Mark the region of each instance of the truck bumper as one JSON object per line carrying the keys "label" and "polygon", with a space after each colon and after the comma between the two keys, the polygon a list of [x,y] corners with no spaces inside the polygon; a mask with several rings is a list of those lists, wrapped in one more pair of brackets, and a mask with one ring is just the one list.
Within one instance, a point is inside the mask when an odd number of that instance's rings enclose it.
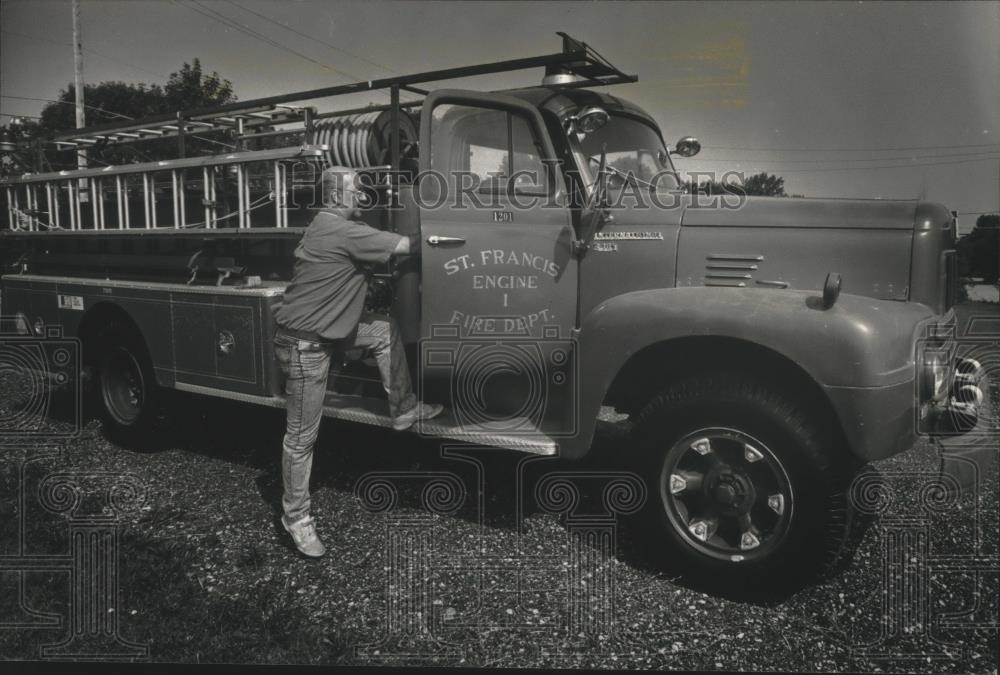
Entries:
{"label": "truck bumper", "polygon": [[[911,449],[921,436],[931,438],[939,452],[942,484],[948,491],[975,491],[981,483],[981,477],[990,471],[997,460],[996,433],[989,430],[980,418],[982,401],[962,400],[953,394],[943,403],[918,405],[918,395],[912,380],[898,385],[875,388],[825,387],[826,391],[839,417],[852,453],[865,461],[877,461]],[[986,381],[977,381],[977,385],[988,387]]]}
{"label": "truck bumper", "polygon": [[851,452],[862,460],[874,462],[913,448],[918,436],[918,422],[915,386],[912,379],[898,384],[885,387],[843,387],[829,386],[823,387],[838,416]]}
{"label": "truck bumper", "polygon": [[981,415],[988,410],[991,387],[990,378],[980,364],[973,359],[959,359],[953,379],[952,392],[944,402],[939,404],[928,404],[925,409],[926,430],[934,440],[940,456],[940,470],[943,486],[947,491],[976,494],[982,484],[982,476],[991,473],[997,460],[996,429],[989,429],[989,415]]}
{"label": "truck bumper", "polygon": [[997,448],[994,440],[991,444],[989,435],[983,435],[961,445],[953,445],[946,442],[936,442],[941,457],[939,470],[942,477],[942,483],[948,493],[956,492],[964,494],[977,494],[983,484],[983,476],[993,475],[994,468],[997,461]]}

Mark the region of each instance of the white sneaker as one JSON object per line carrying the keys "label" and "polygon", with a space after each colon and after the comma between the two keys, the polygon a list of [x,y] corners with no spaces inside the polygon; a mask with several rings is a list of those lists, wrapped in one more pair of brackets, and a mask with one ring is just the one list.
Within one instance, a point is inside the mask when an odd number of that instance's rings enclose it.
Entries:
{"label": "white sneaker", "polygon": [[325,548],[317,535],[315,525],[311,516],[307,516],[293,523],[289,524],[283,514],[281,520],[282,524],[285,529],[291,536],[297,549],[303,554],[310,557],[321,557],[325,552]]}
{"label": "white sneaker", "polygon": [[430,404],[418,402],[413,408],[399,415],[393,419],[393,429],[399,431],[406,430],[418,420],[425,420],[434,418],[444,410],[444,406],[440,404]]}

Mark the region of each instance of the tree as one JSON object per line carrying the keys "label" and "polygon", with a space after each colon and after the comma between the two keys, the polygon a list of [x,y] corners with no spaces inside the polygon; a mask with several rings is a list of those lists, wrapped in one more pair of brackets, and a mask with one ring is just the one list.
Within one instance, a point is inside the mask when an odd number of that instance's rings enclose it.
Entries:
{"label": "tree", "polygon": [[683,183],[682,188],[692,194],[702,194],[711,195],[732,194],[754,196],[788,197],[784,189],[784,178],[779,176],[762,172],[745,178],[742,185],[720,182],[711,180],[701,183],[695,184],[689,181]]}
{"label": "tree", "polygon": [[[230,81],[220,77],[217,72],[205,74],[198,58],[191,63],[184,63],[181,69],[171,74],[164,86],[109,81],[85,86],[85,126],[103,125],[198,108],[227,104],[237,100]],[[88,156],[97,162],[116,164],[153,159],[169,159],[177,156],[177,140],[167,139],[88,148]],[[44,139],[75,129],[75,89],[72,83],[58,95],[57,101],[47,104],[42,111],[38,131]],[[192,155],[219,151],[219,143],[228,140],[218,133],[202,133],[186,139],[186,154]],[[77,163],[72,151],[57,151],[50,145],[45,155],[53,168],[72,168]]]}
{"label": "tree", "polygon": [[37,121],[27,118],[17,117],[12,119],[8,125],[0,126],[0,140],[9,148],[9,144],[13,144],[13,151],[7,150],[0,154],[0,177],[5,177],[9,175],[17,175],[34,171],[36,147],[31,142],[38,134],[39,125]]}
{"label": "tree", "polygon": [[214,70],[209,76],[203,73],[200,61],[196,58],[192,64],[184,63],[180,71],[172,73],[164,88],[165,102],[168,109],[164,112],[222,105],[236,101],[230,80],[223,79]]}
{"label": "tree", "polygon": [[957,240],[956,249],[958,257],[959,275],[965,277],[982,277],[985,283],[992,284],[997,283],[1000,276],[1000,214],[980,215],[972,231]]}
{"label": "tree", "polygon": [[745,178],[743,187],[744,191],[747,195],[751,195],[781,197],[787,197],[784,188],[784,178],[762,172]]}
{"label": "tree", "polygon": [[691,194],[716,195],[729,194],[740,194],[738,185],[709,180],[704,182],[698,183],[691,181],[682,181],[681,188],[684,192]]}
{"label": "tree", "polygon": [[[133,84],[117,81],[109,81],[104,83],[85,85],[84,98],[87,107],[84,112],[85,126],[103,125],[164,112],[164,91],[159,85]],[[71,83],[59,95],[56,102],[49,103],[42,110],[40,125],[42,130],[54,133],[61,133],[75,129],[75,86]]]}

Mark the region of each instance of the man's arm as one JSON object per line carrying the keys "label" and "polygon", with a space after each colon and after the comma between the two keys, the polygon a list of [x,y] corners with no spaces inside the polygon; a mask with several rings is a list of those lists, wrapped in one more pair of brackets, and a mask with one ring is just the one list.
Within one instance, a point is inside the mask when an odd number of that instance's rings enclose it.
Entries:
{"label": "man's arm", "polygon": [[407,255],[419,253],[419,236],[415,235],[406,235],[398,243],[393,252],[393,255]]}
{"label": "man's arm", "polygon": [[375,229],[364,223],[349,220],[347,225],[342,232],[341,245],[351,258],[358,261],[370,263],[384,263],[393,255],[400,255],[413,254],[419,251],[419,244],[418,237],[413,236],[407,237],[394,233]]}

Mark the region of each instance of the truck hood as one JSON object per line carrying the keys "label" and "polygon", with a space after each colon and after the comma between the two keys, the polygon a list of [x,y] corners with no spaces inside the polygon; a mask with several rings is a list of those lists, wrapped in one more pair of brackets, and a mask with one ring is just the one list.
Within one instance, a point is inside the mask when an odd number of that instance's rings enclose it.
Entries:
{"label": "truck hood", "polygon": [[[918,212],[937,225],[942,213],[951,216],[943,207],[907,201],[749,197],[737,208],[720,203],[705,208],[696,201],[683,212],[678,245],[677,286],[722,286],[787,288],[809,290],[821,289],[827,274],[834,271],[842,276],[843,292],[883,299],[904,300],[909,298],[914,230]],[[707,203],[708,197],[700,196],[701,203]]]}
{"label": "truck hood", "polygon": [[837,229],[893,229],[912,230],[918,201],[790,198],[766,197],[747,197],[742,205],[736,208],[704,208],[695,203],[685,210],[682,224],[691,226],[824,228]]}

